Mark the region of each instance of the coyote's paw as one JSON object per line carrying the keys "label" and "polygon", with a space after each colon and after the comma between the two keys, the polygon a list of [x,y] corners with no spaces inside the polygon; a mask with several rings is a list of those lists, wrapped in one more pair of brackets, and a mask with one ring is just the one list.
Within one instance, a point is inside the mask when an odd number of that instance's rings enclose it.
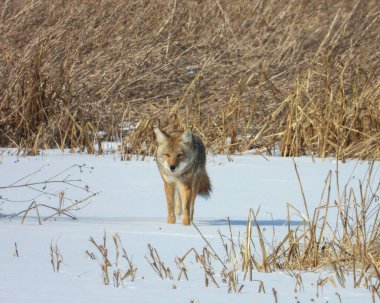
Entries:
{"label": "coyote's paw", "polygon": [[190,222],[190,217],[186,215],[182,215],[182,224],[185,225],[190,225],[190,224],[191,220]]}
{"label": "coyote's paw", "polygon": [[170,215],[169,217],[168,215],[167,221],[169,224],[173,224],[176,223],[176,216],[172,215]]}

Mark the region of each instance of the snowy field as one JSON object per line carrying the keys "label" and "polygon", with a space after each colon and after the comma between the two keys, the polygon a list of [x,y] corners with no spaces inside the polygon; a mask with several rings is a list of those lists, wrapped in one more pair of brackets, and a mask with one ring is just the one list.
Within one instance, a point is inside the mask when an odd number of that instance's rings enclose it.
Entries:
{"label": "snowy field", "polygon": [[[93,156],[49,151],[35,157],[18,157],[4,150],[0,159],[0,278],[0,303],[39,302],[199,302],[203,303],[220,302],[308,302],[341,303],[373,302],[372,293],[366,288],[353,288],[352,277],[348,274],[345,288],[330,282],[318,287],[318,282],[330,276],[336,281],[334,272],[327,268],[314,272],[296,273],[277,271],[271,273],[253,272],[253,281],[237,272],[240,293],[228,292],[228,287],[220,273],[224,264],[231,266],[222,243],[221,234],[228,245],[231,231],[236,244],[244,238],[249,210],[259,211],[257,219],[269,246],[287,232],[289,223],[292,227],[297,225],[304,219],[293,210],[288,223],[288,203],[304,214],[305,208],[292,159],[275,157],[265,158],[259,155],[233,156],[231,162],[224,156],[208,156],[207,170],[213,185],[213,192],[209,201],[198,197],[195,207],[195,223],[199,231],[194,226],[170,225],[166,224],[166,205],[162,182],[154,159],[120,161],[120,155]],[[331,169],[334,174],[338,163],[333,159],[322,159],[295,158],[310,212],[319,204],[326,176]],[[209,277],[208,286],[205,285],[205,272],[191,251],[184,261],[188,278],[183,274],[178,281],[180,269],[176,263],[176,257],[183,257],[192,247],[199,255],[206,246],[213,249],[221,259],[213,258],[211,262],[216,284]],[[368,162],[349,161],[339,164],[339,183],[342,187],[349,182],[355,187],[364,178],[368,168]],[[119,252],[122,245],[136,270],[134,279],[128,276],[118,288],[112,274],[119,268],[123,274],[130,268],[121,254],[117,260],[113,237],[116,233],[120,237]],[[154,271],[148,245],[155,248],[160,259],[171,272],[173,279],[168,276],[163,279]],[[109,285],[105,285],[101,266],[102,256],[90,237],[99,245],[103,243],[104,233],[107,237],[106,242],[109,264]],[[76,221],[65,214],[55,214],[61,200],[61,210],[76,202],[79,210],[71,209],[68,215],[75,216]],[[28,208],[34,201],[39,207],[28,212],[22,225],[23,213],[16,217],[8,217]],[[376,163],[374,180],[378,183],[380,163]],[[332,224],[336,221],[336,215],[332,211],[328,216]],[[256,241],[258,236],[254,229],[252,237]],[[53,214],[50,220],[42,220]],[[333,189],[332,198],[337,193]]]}

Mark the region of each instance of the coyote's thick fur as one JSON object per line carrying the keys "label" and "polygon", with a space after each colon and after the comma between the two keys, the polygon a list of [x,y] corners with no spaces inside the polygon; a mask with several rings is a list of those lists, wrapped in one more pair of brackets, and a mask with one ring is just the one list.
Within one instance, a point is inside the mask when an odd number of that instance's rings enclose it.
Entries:
{"label": "coyote's thick fur", "polygon": [[211,190],[211,184],[205,168],[206,157],[204,145],[200,138],[195,135],[189,129],[182,133],[167,133],[157,128],[154,130],[158,144],[157,155],[157,164],[164,183],[164,187],[167,201],[168,215],[168,223],[176,223],[176,215],[182,215],[182,224],[189,225],[193,221],[195,199],[198,194],[204,197],[209,197]]}

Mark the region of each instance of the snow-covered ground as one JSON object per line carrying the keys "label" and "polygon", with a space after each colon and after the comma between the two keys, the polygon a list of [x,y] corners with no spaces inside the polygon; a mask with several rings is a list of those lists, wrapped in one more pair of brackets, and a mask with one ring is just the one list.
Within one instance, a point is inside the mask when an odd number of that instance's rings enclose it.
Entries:
{"label": "snow-covered ground", "polygon": [[[60,198],[65,198],[63,207],[97,194],[77,206],[81,209],[70,213],[78,218],[73,220],[63,214],[38,224],[36,209],[31,209],[22,225],[20,216],[12,219],[5,217],[0,218],[0,302],[172,302],[277,302],[281,303],[294,302],[372,302],[372,293],[363,287],[354,289],[348,274],[345,288],[328,282],[322,287],[317,285],[318,280],[335,275],[327,269],[316,272],[301,272],[302,284],[297,283],[297,279],[289,272],[253,273],[254,281],[244,280],[244,273],[239,273],[239,285],[245,284],[240,293],[228,293],[228,285],[223,283],[220,274],[222,267],[220,260],[213,259],[212,264],[219,289],[211,280],[206,288],[204,271],[191,252],[184,262],[188,271],[188,281],[184,276],[178,281],[179,270],[175,261],[176,257],[182,257],[193,247],[200,255],[206,244],[203,235],[224,263],[226,256],[220,235],[230,236],[228,217],[230,221],[233,237],[236,242],[245,237],[247,218],[251,208],[256,211],[260,208],[258,221],[268,242],[276,241],[288,230],[288,203],[305,214],[304,204],[292,159],[275,157],[265,158],[258,155],[233,156],[231,162],[224,156],[208,156],[207,169],[213,185],[213,194],[209,200],[197,199],[195,210],[195,223],[202,235],[193,226],[171,225],[166,224],[166,205],[162,183],[157,167],[153,159],[121,161],[118,154],[95,156],[48,151],[36,157],[18,157],[4,150],[0,162],[0,214],[8,215],[24,210],[35,201],[39,206],[39,215],[43,218],[55,212],[41,204],[58,207]],[[296,159],[309,211],[318,206],[328,171],[339,169],[339,183],[343,186],[350,181],[355,188],[359,180],[364,179],[368,168],[368,162],[349,161],[337,164],[334,159],[314,159],[306,157]],[[120,235],[121,244],[137,269],[134,281],[129,278],[125,279],[122,286],[116,288],[112,279],[116,260],[115,245],[112,238],[116,234]],[[148,243],[156,249],[160,258],[171,271],[174,279],[161,279],[148,262],[150,258]],[[98,244],[102,244],[105,233],[109,262],[110,284],[104,285],[100,266],[101,254],[89,239],[93,238]],[[58,272],[53,271],[51,247],[56,248],[63,260]],[[303,219],[293,211],[290,217],[290,224],[296,225]],[[128,270],[127,261],[120,256],[118,267],[124,272]],[[374,179],[378,182],[380,175],[379,169],[380,163],[376,163]],[[337,220],[332,211],[330,217],[331,223]],[[260,288],[259,280],[263,282],[264,290]],[[337,194],[333,188],[332,197]],[[92,253],[98,260],[91,258]],[[30,186],[15,187],[25,184]]]}

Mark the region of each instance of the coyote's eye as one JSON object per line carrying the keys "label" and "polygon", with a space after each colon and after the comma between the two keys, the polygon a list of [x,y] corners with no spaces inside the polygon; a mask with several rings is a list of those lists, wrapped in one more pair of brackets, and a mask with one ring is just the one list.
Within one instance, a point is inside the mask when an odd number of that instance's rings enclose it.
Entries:
{"label": "coyote's eye", "polygon": [[170,157],[170,155],[166,153],[166,154],[163,155],[168,158]]}
{"label": "coyote's eye", "polygon": [[183,155],[184,154],[180,153],[176,156],[179,158],[183,156]]}

